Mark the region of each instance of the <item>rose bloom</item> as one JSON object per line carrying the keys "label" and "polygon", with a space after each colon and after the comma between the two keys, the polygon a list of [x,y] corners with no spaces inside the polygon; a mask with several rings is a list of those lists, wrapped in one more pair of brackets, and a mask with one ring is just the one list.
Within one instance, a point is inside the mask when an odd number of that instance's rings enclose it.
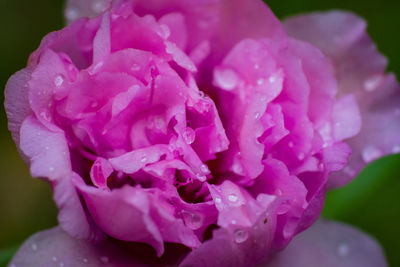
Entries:
{"label": "rose bloom", "polygon": [[[66,15],[72,24],[59,31],[48,34],[30,58],[27,67],[11,77],[6,88],[6,106],[10,131],[33,176],[43,178],[52,185],[61,228],[71,236],[84,240],[77,245],[88,258],[94,253],[89,244],[97,245],[103,256],[89,260],[73,254],[59,263],[72,265],[109,263],[118,266],[162,266],[168,265],[193,266],[252,266],[259,263],[283,266],[296,266],[302,262],[302,252],[281,259],[276,253],[286,247],[294,236],[311,226],[320,215],[327,189],[344,185],[352,179],[365,164],[385,154],[396,153],[400,151],[400,91],[394,75],[385,75],[386,60],[378,52],[365,31],[365,22],[353,14],[337,11],[290,18],[281,24],[263,2],[256,0],[170,0],[122,0],[113,2],[97,1],[78,1],[67,4]],[[358,266],[385,266],[379,247],[369,239],[359,239],[369,244],[377,255],[363,262]],[[74,241],[57,228],[64,241],[47,249],[50,253],[72,250]],[[316,236],[326,235],[326,223],[319,222]],[[41,266],[51,265],[51,257],[39,259]],[[49,244],[56,242],[46,235],[42,238]],[[19,260],[29,253],[21,249]],[[337,226],[344,234],[349,229]]]}

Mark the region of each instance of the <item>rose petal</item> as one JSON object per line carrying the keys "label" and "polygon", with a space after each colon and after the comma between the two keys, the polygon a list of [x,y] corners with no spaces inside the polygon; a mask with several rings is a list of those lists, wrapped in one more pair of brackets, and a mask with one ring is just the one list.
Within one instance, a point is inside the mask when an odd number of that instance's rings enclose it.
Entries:
{"label": "rose petal", "polygon": [[63,132],[53,132],[48,129],[32,116],[25,119],[21,127],[20,134],[20,147],[24,154],[30,158],[30,170],[33,177],[44,177],[50,180],[57,180],[69,176],[71,172],[71,165],[67,141]]}
{"label": "rose petal", "polygon": [[56,227],[51,229],[36,233],[26,240],[14,256],[9,266],[21,266],[32,267],[41,266],[45,267],[56,266],[74,266],[79,267],[83,266],[90,267],[104,266],[119,267],[127,267],[129,266],[142,267],[149,266],[139,260],[133,252],[108,239],[100,242],[95,243],[85,240],[80,240],[73,238],[65,233],[60,227]]}
{"label": "rose petal", "polygon": [[323,53],[329,57],[335,67],[340,96],[351,93],[355,96],[360,109],[361,119],[361,133],[347,141],[353,151],[350,157],[348,166],[341,171],[331,174],[329,183],[331,187],[338,187],[348,182],[369,162],[386,154],[398,153],[400,145],[400,98],[400,88],[393,75],[384,75],[387,63],[386,59],[377,51],[375,46],[366,32],[366,22],[352,13],[337,11],[318,13],[290,18],[284,23],[289,34],[294,37],[311,43],[321,49]]}
{"label": "rose petal", "polygon": [[17,146],[19,148],[20,140],[20,129],[23,122],[29,115],[31,112],[28,96],[28,82],[30,78],[32,71],[30,68],[26,68],[17,72],[10,77],[6,85],[5,92],[5,107],[7,115],[8,121],[8,127]]}
{"label": "rose petal", "polygon": [[340,223],[320,220],[307,230],[293,239],[293,240],[286,249],[279,253],[269,261],[256,266],[281,267],[292,267],[297,266],[318,267],[320,266],[333,267],[339,266],[344,267],[377,267],[375,266],[383,267],[387,266],[384,254],[378,243],[373,238],[350,226]]}

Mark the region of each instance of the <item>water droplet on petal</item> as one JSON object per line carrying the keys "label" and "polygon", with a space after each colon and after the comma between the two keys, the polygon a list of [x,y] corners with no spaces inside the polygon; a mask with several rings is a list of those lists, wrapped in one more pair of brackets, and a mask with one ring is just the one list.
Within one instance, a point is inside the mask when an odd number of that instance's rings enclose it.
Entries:
{"label": "water droplet on petal", "polygon": [[64,80],[64,79],[61,75],[57,75],[54,80],[54,85],[57,87],[59,87],[63,84]]}
{"label": "water droplet on petal", "polygon": [[88,263],[88,259],[84,258],[83,261],[84,263]]}
{"label": "water droplet on petal", "polygon": [[60,262],[59,265],[59,267],[64,267],[64,263],[62,262]]}
{"label": "water droplet on petal", "polygon": [[256,120],[260,118],[261,116],[261,115],[258,111],[255,115],[255,118]]}
{"label": "water droplet on petal", "polygon": [[100,261],[104,263],[108,263],[109,262],[109,258],[106,256],[102,256],[101,258],[100,256]]}
{"label": "water droplet on petal", "polygon": [[400,145],[397,145],[392,148],[392,153],[395,154],[400,153]]}
{"label": "water droplet on petal", "polygon": [[99,1],[95,1],[92,6],[92,10],[97,13],[99,13],[103,12],[105,8],[105,4],[103,2]]}
{"label": "water droplet on petal", "polygon": [[235,240],[237,243],[241,243],[247,240],[248,236],[248,233],[245,231],[240,229],[236,229],[238,230],[235,230],[234,235]]}
{"label": "water droplet on petal", "polygon": [[139,70],[140,70],[140,68],[139,64],[134,63],[133,65],[132,63],[131,70],[135,72]]}
{"label": "water droplet on petal", "polygon": [[371,77],[364,82],[364,89],[369,92],[371,92],[378,88],[378,87],[381,83],[382,79],[382,76],[380,75],[375,75]]}
{"label": "water droplet on petal", "polygon": [[56,262],[58,260],[56,256],[53,256],[52,259],[53,262]]}
{"label": "water droplet on petal", "polygon": [[276,77],[274,76],[270,76],[268,80],[269,80],[270,83],[272,83],[276,82]]}
{"label": "water droplet on petal", "polygon": [[221,204],[222,200],[220,197],[216,197],[215,199],[215,203],[219,204],[220,202]]}
{"label": "water droplet on petal", "polygon": [[294,147],[294,143],[293,142],[289,142],[288,145],[291,149],[292,148]]}
{"label": "water droplet on petal", "polygon": [[193,230],[197,230],[198,229],[203,225],[203,221],[204,219],[202,215],[198,213],[186,212],[185,210],[183,213],[183,218],[187,227]]}
{"label": "water droplet on petal", "polygon": [[340,244],[337,248],[337,253],[340,257],[344,257],[348,255],[349,253],[349,247],[348,245],[343,243],[344,244]]}
{"label": "water droplet on petal", "polygon": [[226,68],[222,69],[217,68],[214,73],[214,77],[216,85],[223,89],[228,91],[232,90],[236,87],[239,80],[237,74],[231,69]]}
{"label": "water droplet on petal", "polygon": [[354,176],[356,173],[356,171],[350,167],[348,166],[344,168],[343,171],[344,173],[350,176]]}
{"label": "water droplet on petal", "polygon": [[147,158],[144,156],[143,156],[140,161],[143,163],[147,161]]}
{"label": "water droplet on petal", "polygon": [[49,171],[52,172],[55,170],[54,167],[50,166],[52,167],[49,167]]}
{"label": "water droplet on petal", "polygon": [[257,85],[262,85],[264,83],[264,79],[261,78],[257,80]]}
{"label": "water droplet on petal", "polygon": [[67,10],[66,8],[65,14],[66,18],[70,21],[76,20],[79,16],[78,11],[76,9],[72,8],[68,8]]}
{"label": "water droplet on petal", "polygon": [[237,223],[236,220],[233,219],[231,222],[231,224],[235,225]]}
{"label": "water droplet on petal", "polygon": [[201,166],[201,171],[204,173],[209,173],[209,169],[208,169],[207,165],[203,164]]}
{"label": "water droplet on petal", "polygon": [[187,127],[182,134],[182,136],[185,142],[190,145],[191,144],[194,142],[195,138],[195,132],[192,128],[188,127]]}
{"label": "water droplet on petal", "polygon": [[40,113],[40,115],[44,120],[48,121],[52,120],[51,119],[50,113],[46,110],[42,110]]}
{"label": "water droplet on petal", "polygon": [[31,244],[31,249],[34,251],[36,251],[38,247],[36,247],[38,246],[34,243]]}
{"label": "water droplet on petal", "polygon": [[370,145],[366,147],[365,147],[362,152],[362,159],[363,159],[365,163],[369,163],[378,158],[382,156],[382,152],[377,148],[374,146]]}
{"label": "water droplet on petal", "polygon": [[303,160],[305,157],[304,153],[300,153],[299,155],[298,153],[298,158],[299,160]]}
{"label": "water droplet on petal", "polygon": [[236,202],[238,200],[238,196],[234,194],[229,194],[228,196],[228,200],[232,202]]}

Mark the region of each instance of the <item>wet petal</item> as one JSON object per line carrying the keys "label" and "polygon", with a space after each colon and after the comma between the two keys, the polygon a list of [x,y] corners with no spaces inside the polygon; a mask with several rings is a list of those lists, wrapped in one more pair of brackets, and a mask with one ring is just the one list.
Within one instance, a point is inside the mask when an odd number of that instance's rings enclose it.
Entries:
{"label": "wet petal", "polygon": [[273,267],[291,267],[298,266],[317,267],[321,266],[332,267],[340,266],[347,267],[373,267],[377,266],[384,267],[387,265],[383,252],[376,240],[364,233],[350,226],[340,223],[320,220],[307,230],[295,237],[286,249],[279,253],[268,262],[256,265],[260,267],[264,266]]}
{"label": "wet petal", "polygon": [[[329,57],[334,66],[339,88],[339,95],[345,95],[350,93],[354,95],[360,110],[361,120],[361,127],[360,134],[348,140],[352,153],[349,159],[349,164],[342,171],[331,174],[329,183],[331,187],[341,186],[349,181],[368,163],[383,155],[399,152],[400,138],[399,134],[400,128],[400,88],[393,74],[385,75],[385,69],[388,61],[377,51],[376,47],[366,32],[366,22],[352,13],[337,11],[324,13],[318,13],[290,18],[285,23],[286,28],[291,36],[309,42],[319,48],[325,55]],[[334,131],[342,137],[348,135],[342,131]]]}
{"label": "wet petal", "polygon": [[136,258],[133,252],[121,246],[117,243],[108,239],[100,242],[93,243],[87,240],[80,240],[74,238],[65,233],[59,226],[51,229],[36,233],[26,240],[14,256],[9,266],[24,266],[28,267],[45,266],[43,267],[58,266],[62,267],[72,266],[99,267],[97,266],[126,267],[131,266],[140,267],[149,266]]}

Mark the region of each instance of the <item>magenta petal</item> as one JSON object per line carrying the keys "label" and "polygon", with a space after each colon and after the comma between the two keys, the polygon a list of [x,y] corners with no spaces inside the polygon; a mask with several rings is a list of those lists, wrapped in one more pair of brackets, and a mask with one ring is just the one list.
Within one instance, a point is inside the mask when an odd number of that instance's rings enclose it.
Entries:
{"label": "magenta petal", "polygon": [[[387,60],[377,51],[375,46],[366,32],[366,22],[352,13],[336,11],[324,13],[318,13],[290,18],[285,23],[286,29],[291,36],[311,43],[319,48],[331,61],[335,68],[339,89],[339,95],[352,94],[354,95],[360,110],[361,120],[361,133],[347,141],[353,151],[349,159],[349,164],[342,171],[331,174],[329,183],[331,187],[341,186],[353,178],[361,169],[366,164],[386,154],[396,153],[400,151],[400,92],[400,88],[393,75],[385,75]],[[342,130],[334,129],[337,137],[345,137],[349,134]],[[335,113],[343,118],[343,114]],[[358,129],[358,121],[355,124]],[[351,123],[347,120],[346,125]],[[356,113],[350,110],[352,114]]]}
{"label": "magenta petal", "polygon": [[318,267],[322,266],[331,267],[383,267],[387,266],[383,252],[378,243],[371,237],[350,226],[340,223],[320,220],[307,230],[293,239],[292,243],[284,250],[271,259],[271,262],[267,262],[257,265],[259,267],[265,266],[272,267],[293,267],[297,266]]}
{"label": "magenta petal", "polygon": [[120,240],[134,242],[141,242],[149,244],[157,251],[157,255],[160,256],[164,253],[164,246],[161,234],[156,224],[150,215],[151,205],[151,201],[145,191],[138,187],[130,187],[126,186],[122,188],[110,191],[106,191],[91,187],[84,184],[79,177],[73,181],[82,195],[90,214],[100,229],[110,236]]}
{"label": "magenta petal", "polygon": [[148,266],[135,257],[134,253],[122,247],[117,243],[110,240],[106,240],[95,243],[85,240],[74,239],[63,231],[59,226],[51,229],[40,232],[33,235],[25,241],[13,258],[9,266],[16,266],[35,267],[40,266],[45,267],[58,266],[95,267],[99,266],[122,267],[127,267],[131,266],[138,267],[143,267]]}

